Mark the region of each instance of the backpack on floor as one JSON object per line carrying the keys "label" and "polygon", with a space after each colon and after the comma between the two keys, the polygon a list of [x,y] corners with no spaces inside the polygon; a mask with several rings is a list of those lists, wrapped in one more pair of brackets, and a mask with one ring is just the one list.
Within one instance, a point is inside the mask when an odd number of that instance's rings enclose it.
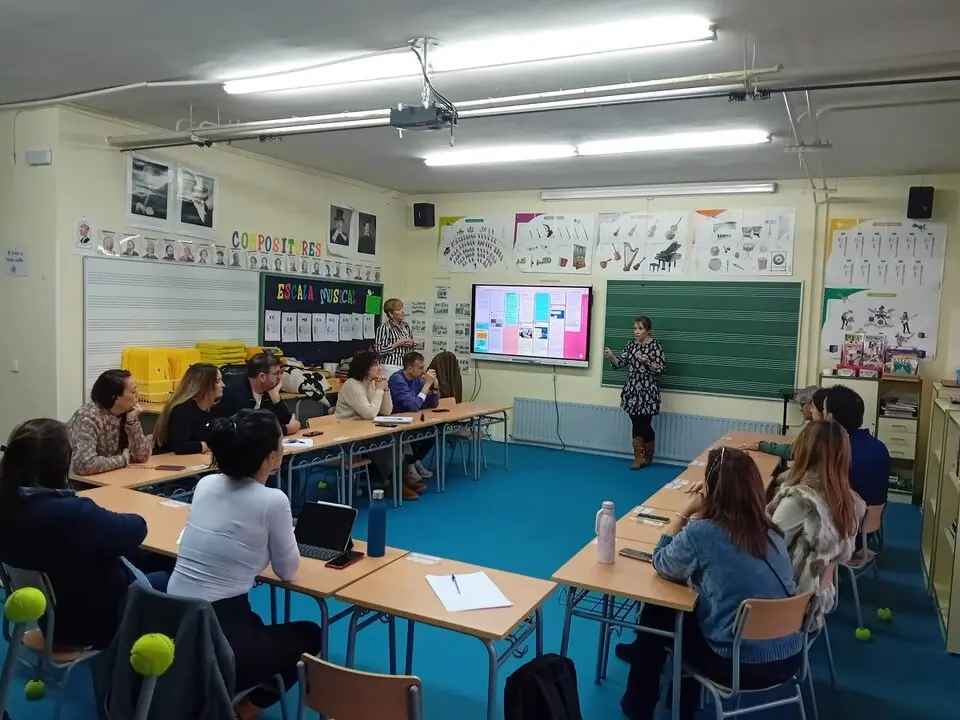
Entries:
{"label": "backpack on floor", "polygon": [[505,685],[504,700],[504,720],[582,720],[575,666],[571,660],[555,654],[546,654],[523,665],[508,677]]}

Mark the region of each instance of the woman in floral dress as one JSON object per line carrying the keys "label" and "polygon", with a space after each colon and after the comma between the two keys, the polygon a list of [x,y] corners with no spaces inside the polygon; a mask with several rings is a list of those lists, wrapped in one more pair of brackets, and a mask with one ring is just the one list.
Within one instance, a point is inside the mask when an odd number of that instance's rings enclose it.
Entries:
{"label": "woman in floral dress", "polygon": [[621,406],[631,419],[632,429],[634,461],[630,470],[637,470],[645,467],[653,462],[655,451],[655,434],[651,424],[653,416],[659,414],[661,398],[656,378],[663,373],[665,365],[663,349],[659,342],[652,337],[652,321],[648,316],[642,315],[635,318],[633,328],[634,340],[628,343],[618,356],[609,348],[604,348],[604,356],[609,358],[614,368],[627,367],[628,375],[621,394]]}

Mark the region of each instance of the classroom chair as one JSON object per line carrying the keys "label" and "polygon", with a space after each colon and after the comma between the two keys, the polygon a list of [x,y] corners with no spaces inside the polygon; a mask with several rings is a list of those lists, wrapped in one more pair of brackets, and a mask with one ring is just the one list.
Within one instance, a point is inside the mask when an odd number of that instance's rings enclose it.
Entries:
{"label": "classroom chair", "polygon": [[[809,631],[807,638],[807,649],[811,648],[819,637],[823,636],[826,651],[832,688],[837,690],[836,674],[831,642],[827,625],[827,616],[836,611],[836,606],[824,615],[822,628]],[[821,589],[826,590],[837,585],[837,576],[838,568],[836,564],[832,564],[826,569],[821,578]],[[812,678],[808,675],[810,682],[811,694],[813,693]]]}
{"label": "classroom chair", "polygon": [[[807,652],[804,645],[802,666],[796,675],[781,684],[754,690],[748,690],[740,687],[740,648],[743,640],[761,641],[778,639],[796,633],[806,633],[812,592],[808,592],[793,597],[780,599],[746,599],[741,604],[734,623],[733,664],[733,677],[731,687],[725,687],[701,674],[693,667],[684,662],[684,673],[696,680],[713,699],[717,719],[722,720],[793,704],[797,704],[802,720],[806,718],[800,683],[809,675]],[[760,692],[766,692],[789,682],[795,691],[791,696],[746,707],[740,706],[744,697]],[[737,708],[727,711],[723,710],[723,700],[734,700]]]}
{"label": "classroom chair", "polygon": [[[445,435],[446,442],[453,447],[447,459],[447,466],[454,459],[457,450],[460,449],[464,475],[469,475],[468,464],[472,457],[473,437],[473,432],[471,428],[464,428]],[[450,408],[455,407],[457,403],[455,397],[440,398],[439,408]],[[482,443],[480,447],[481,458],[484,470],[488,469]]]}
{"label": "classroom chair", "polygon": [[17,568],[3,563],[0,580],[8,597],[19,589],[33,587],[38,589],[43,593],[46,603],[46,612],[38,625],[25,630],[22,639],[22,646],[35,655],[35,673],[41,675],[44,680],[56,681],[59,687],[52,716],[53,720],[58,720],[62,712],[65,689],[75,668],[99,655],[101,651],[88,648],[74,649],[56,649],[53,643],[55,627],[55,611],[56,601],[52,586],[46,574]]}
{"label": "classroom chair", "polygon": [[[343,503],[352,505],[353,481],[354,474],[362,474],[366,482],[368,499],[372,498],[371,480],[370,469],[373,461],[368,457],[357,457],[350,460],[345,453],[342,462],[335,458],[323,461],[320,465],[322,472],[327,473],[335,472],[338,476],[338,501]],[[307,424],[310,429],[322,430],[340,422],[333,413],[325,416],[313,417],[308,420]]]}
{"label": "classroom chair", "polygon": [[879,584],[880,579],[877,561],[877,552],[871,549],[868,544],[868,538],[872,536],[880,539],[885,504],[867,507],[866,513],[860,529],[861,539],[861,549],[856,552],[850,561],[841,565],[849,574],[852,586],[857,618],[857,628],[855,632],[857,639],[866,641],[870,639],[872,635],[870,630],[864,624],[858,585],[858,577],[868,569],[872,567],[875,578]]}
{"label": "classroom chair", "polygon": [[423,716],[421,681],[418,677],[374,674],[341,667],[309,655],[304,655],[298,665],[299,691],[298,720],[305,720],[308,709],[319,713],[323,717],[345,720],[422,720]]}
{"label": "classroom chair", "polygon": [[[133,646],[130,657],[130,663],[136,673],[143,677],[136,702],[133,720],[148,720],[150,709],[158,678],[168,670],[173,661],[175,653],[175,645],[173,639],[157,634],[149,634],[141,637]],[[158,646],[162,650],[162,654],[156,653]]]}
{"label": "classroom chair", "polygon": [[42,591],[37,588],[24,587],[8,595],[4,605],[4,616],[8,624],[12,627],[10,640],[0,676],[0,717],[8,719],[6,711],[9,694],[24,635],[28,628],[40,620],[46,610],[46,598]]}

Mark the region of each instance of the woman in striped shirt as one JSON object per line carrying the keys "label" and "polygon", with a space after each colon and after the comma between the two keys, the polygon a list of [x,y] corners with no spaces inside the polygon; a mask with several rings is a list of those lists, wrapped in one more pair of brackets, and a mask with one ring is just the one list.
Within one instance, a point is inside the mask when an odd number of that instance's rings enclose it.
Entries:
{"label": "woman in striped shirt", "polygon": [[403,302],[396,298],[390,298],[385,302],[383,307],[387,321],[380,324],[375,337],[375,349],[379,356],[382,377],[388,377],[401,369],[404,354],[413,349],[414,342],[409,324],[404,321],[404,309]]}

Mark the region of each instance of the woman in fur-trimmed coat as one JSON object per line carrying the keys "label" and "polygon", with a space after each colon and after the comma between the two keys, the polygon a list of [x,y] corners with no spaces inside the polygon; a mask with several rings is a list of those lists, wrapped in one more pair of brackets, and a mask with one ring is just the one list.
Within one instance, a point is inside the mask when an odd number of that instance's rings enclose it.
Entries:
{"label": "woman in fur-trimmed coat", "polygon": [[864,501],[851,490],[849,483],[850,447],[847,433],[833,421],[815,421],[806,426],[794,444],[794,465],[774,481],[773,496],[766,509],[774,523],[783,531],[793,567],[798,593],[813,591],[814,627],[821,627],[824,615],[835,608],[837,602],[835,584],[823,589],[820,584],[825,571],[835,564],[849,561],[854,552],[857,532],[866,510]]}

